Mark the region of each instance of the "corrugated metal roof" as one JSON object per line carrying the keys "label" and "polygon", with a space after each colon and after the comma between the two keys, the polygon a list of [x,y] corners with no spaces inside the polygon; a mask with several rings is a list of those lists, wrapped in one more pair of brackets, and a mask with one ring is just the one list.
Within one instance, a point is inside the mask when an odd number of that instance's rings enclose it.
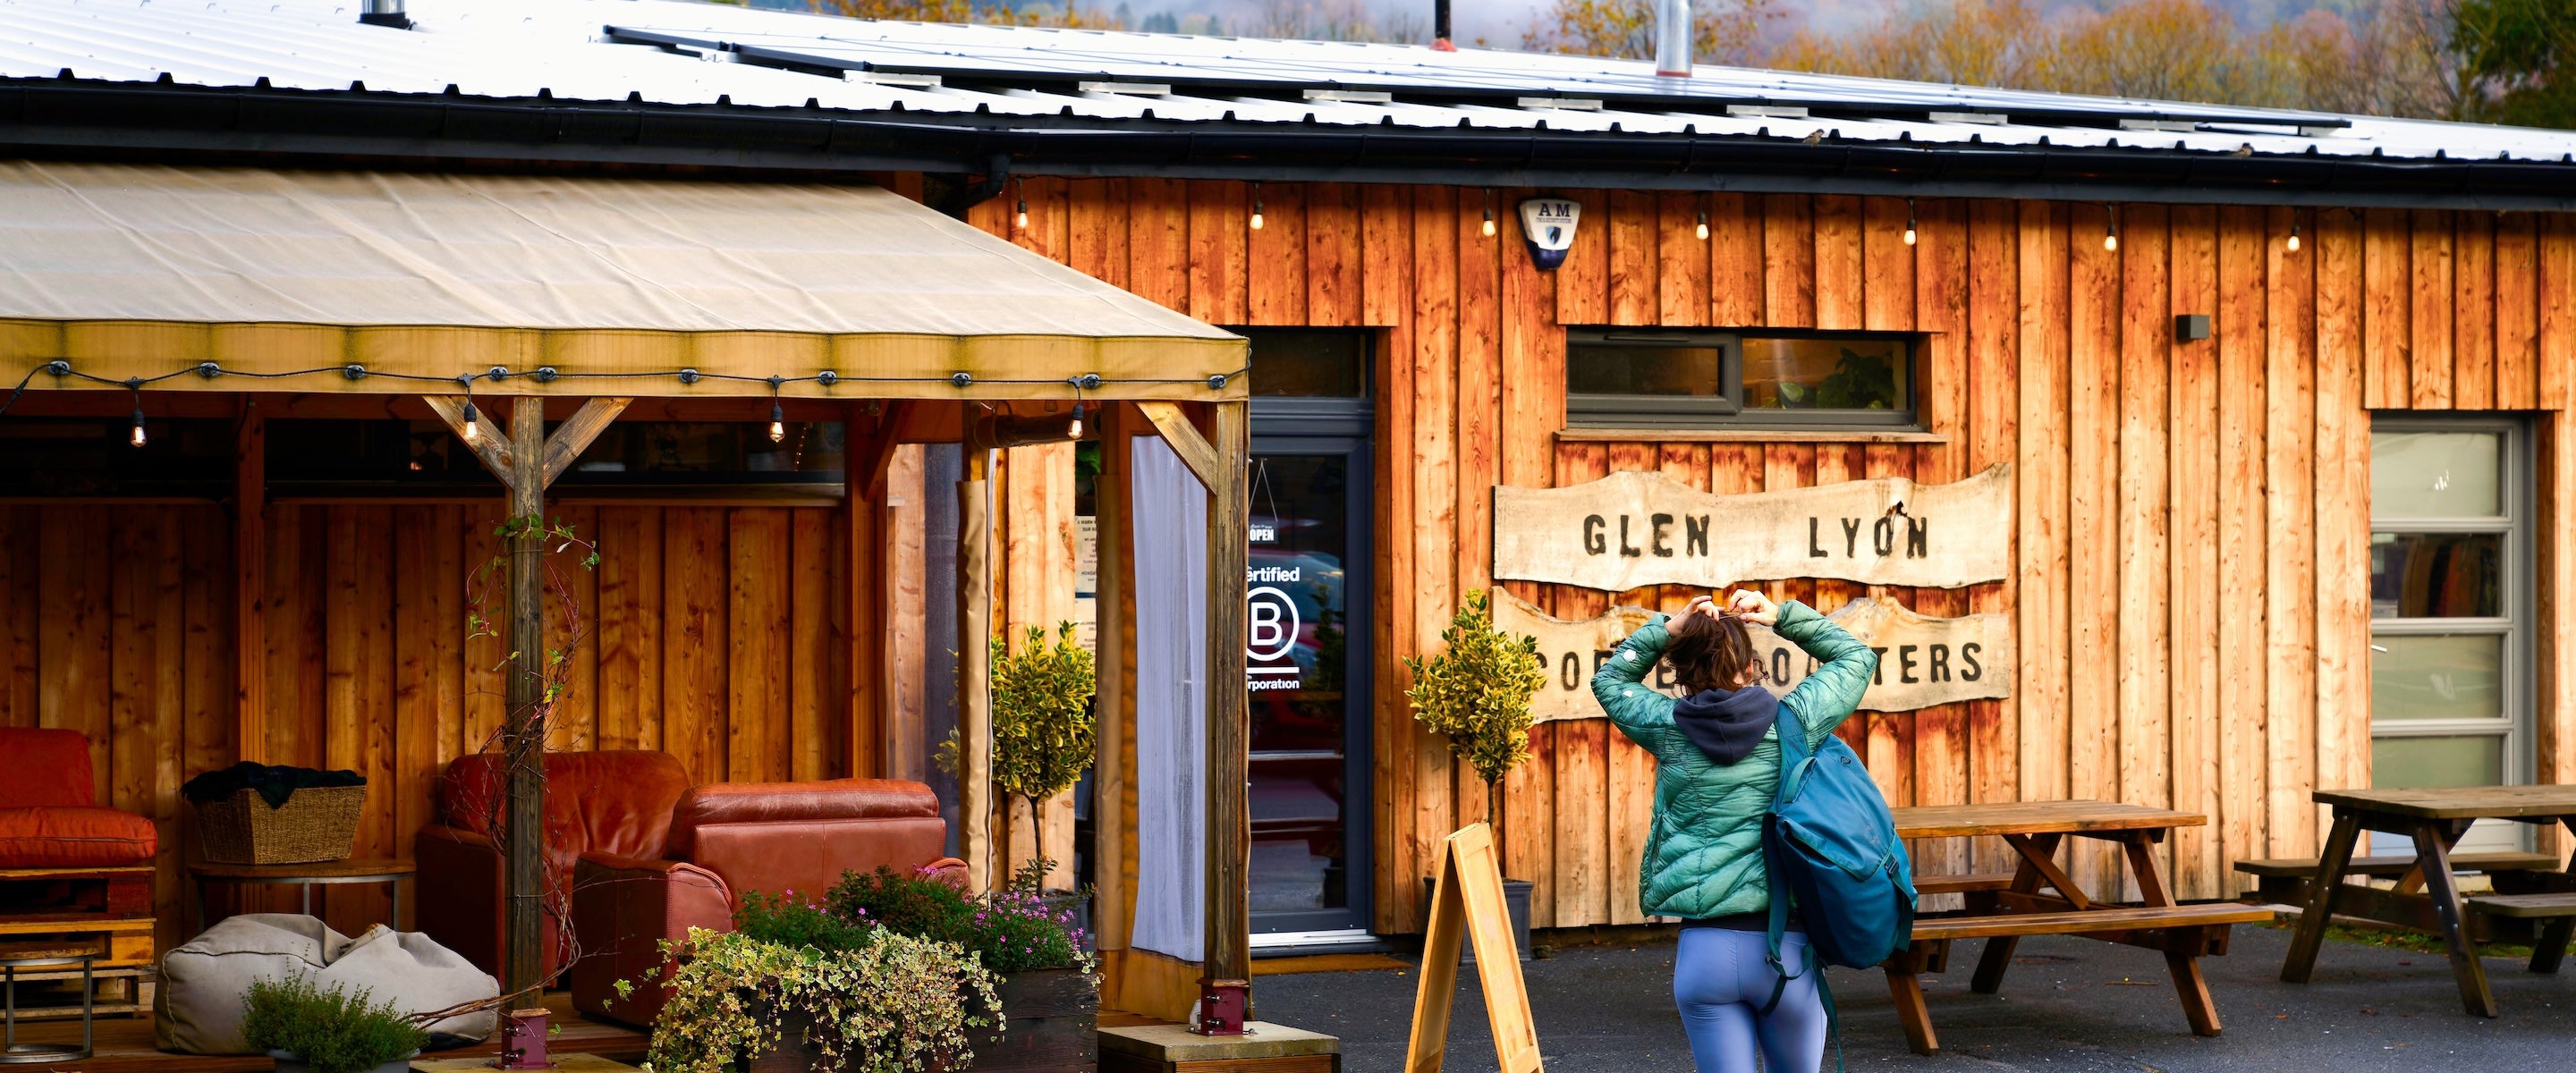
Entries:
{"label": "corrugated metal roof", "polygon": [[1658,79],[1647,62],[1468,49],[1443,54],[1424,47],[883,22],[662,0],[413,0],[411,32],[357,23],[357,0],[0,0],[0,77],[90,79],[216,87],[269,87],[658,104],[794,107],[921,117],[983,114],[1080,121],[1164,120],[1363,127],[1834,139],[1839,142],[2186,151],[2228,155],[2576,163],[2576,133],[2092,97],[1705,66],[1689,79]]}

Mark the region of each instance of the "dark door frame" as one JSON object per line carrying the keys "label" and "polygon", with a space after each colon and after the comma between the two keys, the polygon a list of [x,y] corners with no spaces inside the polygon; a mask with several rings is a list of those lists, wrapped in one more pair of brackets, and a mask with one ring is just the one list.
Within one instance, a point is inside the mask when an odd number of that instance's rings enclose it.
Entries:
{"label": "dark door frame", "polygon": [[1344,566],[1345,633],[1343,841],[1346,908],[1310,911],[1254,913],[1253,927],[1256,934],[1372,928],[1374,876],[1373,768],[1374,698],[1374,500],[1376,489],[1373,448],[1374,412],[1369,399],[1301,398],[1256,398],[1251,401],[1251,452],[1256,465],[1264,454],[1347,455],[1349,479],[1345,488],[1347,544]]}

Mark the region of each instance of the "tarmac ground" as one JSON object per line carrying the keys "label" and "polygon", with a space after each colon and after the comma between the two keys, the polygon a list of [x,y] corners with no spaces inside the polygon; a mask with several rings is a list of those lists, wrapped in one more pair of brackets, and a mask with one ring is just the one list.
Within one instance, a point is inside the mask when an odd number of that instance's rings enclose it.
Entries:
{"label": "tarmac ground", "polygon": [[[2225,1031],[2214,1039],[2189,1033],[2160,953],[2065,936],[2023,939],[1999,995],[1977,995],[1967,985],[1983,943],[1969,940],[1953,947],[1950,973],[1924,977],[1924,990],[1944,1051],[1926,1058],[1907,1049],[1880,972],[1834,969],[1829,978],[1840,1009],[1845,1065],[1851,1069],[1947,1071],[2030,1070],[2180,1073],[2352,1073],[2435,1070],[2480,1073],[2576,1070],[2576,968],[2554,975],[2532,975],[2519,959],[2489,958],[2483,962],[2504,1013],[2493,1020],[2466,1015],[2443,954],[2330,940],[2308,985],[2285,984],[2277,978],[2291,933],[2284,927],[2237,927],[2228,956],[2202,959]],[[1692,1068],[1669,990],[1673,943],[1661,936],[1635,945],[1571,947],[1523,965],[1546,1069],[1554,1073],[1688,1073]],[[1269,975],[1255,981],[1256,1017],[1340,1037],[1348,1073],[1401,1072],[1419,975],[1409,962],[1404,970]],[[1456,1073],[1483,1073],[1497,1068],[1473,970],[1461,970],[1444,1069]]]}

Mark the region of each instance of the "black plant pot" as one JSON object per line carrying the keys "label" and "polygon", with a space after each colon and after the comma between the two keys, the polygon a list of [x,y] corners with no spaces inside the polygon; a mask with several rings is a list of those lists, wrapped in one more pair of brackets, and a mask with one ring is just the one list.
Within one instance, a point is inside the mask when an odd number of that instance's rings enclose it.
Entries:
{"label": "black plant pot", "polygon": [[[1533,885],[1527,881],[1504,879],[1502,885],[1513,939],[1519,960],[1526,962],[1531,959],[1530,908]],[[1475,957],[1472,941],[1462,936],[1461,947],[1461,965],[1474,965]],[[1423,879],[1425,894],[1424,905],[1429,906],[1436,889],[1435,881],[1429,877]]]}

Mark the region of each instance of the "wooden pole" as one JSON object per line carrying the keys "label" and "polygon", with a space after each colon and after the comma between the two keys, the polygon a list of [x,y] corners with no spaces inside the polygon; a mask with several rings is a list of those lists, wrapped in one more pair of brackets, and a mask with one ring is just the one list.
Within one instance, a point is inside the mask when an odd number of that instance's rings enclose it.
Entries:
{"label": "wooden pole", "polygon": [[1248,563],[1248,404],[1237,401],[1210,403],[1210,441],[1215,463],[1208,504],[1208,689],[1204,951],[1201,1032],[1238,1035],[1249,1007],[1248,796],[1248,704],[1244,618],[1245,576]]}
{"label": "wooden pole", "polygon": [[423,400],[471,449],[508,490],[508,520],[515,524],[510,542],[503,617],[513,663],[505,687],[506,721],[501,745],[507,774],[503,825],[506,895],[504,910],[504,991],[513,1006],[535,1003],[546,980],[543,941],[544,900],[548,887],[543,858],[545,726],[538,720],[544,696],[547,652],[544,633],[543,503],[545,490],[633,400],[622,397],[588,399],[549,439],[545,429],[543,398],[521,397],[513,404],[507,436],[497,436],[479,420],[468,424],[462,400],[430,395]]}
{"label": "wooden pole", "polygon": [[505,990],[514,997],[510,1006],[533,1005],[544,982],[543,897],[546,887],[543,852],[545,726],[538,720],[544,684],[543,547],[542,520],[547,451],[542,399],[522,396],[512,406],[508,518],[513,527],[508,552],[506,621],[513,662],[505,690],[507,710],[503,749],[508,775],[506,837],[507,878]]}
{"label": "wooden pole", "polygon": [[236,434],[236,483],[233,554],[236,568],[236,714],[235,755],[238,760],[266,760],[267,679],[264,611],[267,502],[265,492],[265,417],[254,398],[243,396]]}
{"label": "wooden pole", "polygon": [[989,716],[990,671],[988,642],[991,605],[991,521],[988,497],[992,452],[969,443],[965,450],[965,479],[958,484],[959,508],[957,612],[958,712],[961,838],[960,849],[968,863],[969,889],[989,890],[994,877],[991,831],[991,732]]}

